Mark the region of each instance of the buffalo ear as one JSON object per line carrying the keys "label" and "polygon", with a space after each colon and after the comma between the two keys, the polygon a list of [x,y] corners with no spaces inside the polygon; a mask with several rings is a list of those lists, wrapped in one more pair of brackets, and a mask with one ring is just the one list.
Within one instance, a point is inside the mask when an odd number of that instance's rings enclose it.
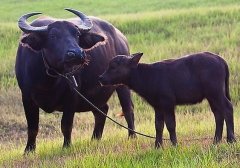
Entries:
{"label": "buffalo ear", "polygon": [[80,47],[82,47],[84,49],[90,49],[98,43],[100,42],[104,42],[106,40],[104,36],[103,38],[103,36],[99,34],[93,33],[87,32],[89,33],[85,33],[81,35],[79,39],[80,39],[79,42]]}
{"label": "buffalo ear", "polygon": [[130,60],[130,66],[134,68],[136,68],[143,54],[144,53],[134,53],[136,54],[132,54],[132,58]]}
{"label": "buffalo ear", "polygon": [[31,34],[27,34],[22,37],[21,42],[23,46],[27,46],[33,50],[38,51],[42,49],[43,45],[43,41],[41,37],[36,33],[29,33]]}

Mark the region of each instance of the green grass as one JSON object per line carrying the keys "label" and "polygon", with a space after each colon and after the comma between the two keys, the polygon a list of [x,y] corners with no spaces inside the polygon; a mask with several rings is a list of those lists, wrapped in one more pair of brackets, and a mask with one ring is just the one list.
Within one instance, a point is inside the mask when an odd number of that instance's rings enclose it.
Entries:
{"label": "green grass", "polygon": [[6,22],[12,21],[16,21],[19,16],[26,12],[35,11],[40,11],[50,15],[54,15],[60,17],[72,16],[66,12],[63,12],[63,9],[67,7],[77,8],[88,14],[93,15],[111,15],[131,13],[137,13],[157,11],[169,9],[184,9],[188,10],[189,8],[208,7],[220,6],[235,5],[239,5],[240,3],[238,0],[216,0],[212,1],[206,0],[183,0],[185,1],[171,0],[166,1],[164,0],[153,0],[149,1],[141,0],[114,0],[116,1],[108,0],[97,0],[99,1],[91,0],[73,0],[69,1],[61,0],[53,0],[50,2],[47,0],[1,0],[0,12],[0,16],[1,16],[0,20]]}
{"label": "green grass", "polygon": [[[22,155],[27,135],[25,118],[21,100],[21,95],[16,82],[14,71],[14,62],[21,31],[17,28],[17,19],[26,12],[41,11],[51,16],[67,18],[74,16],[62,9],[66,7],[73,7],[91,15],[95,15],[110,21],[126,35],[129,41],[131,52],[144,52],[143,62],[153,62],[169,58],[175,58],[192,53],[206,50],[220,54],[228,63],[230,70],[230,91],[234,106],[235,128],[236,133],[240,135],[240,48],[240,2],[236,0],[218,0],[210,1],[188,0],[180,1],[174,0],[164,1],[154,0],[148,1],[142,0],[136,1],[118,0],[114,1],[106,0],[92,1],[82,0],[60,1],[54,0],[50,2],[46,0],[2,0],[0,8],[0,112],[0,167],[217,167],[239,167],[240,161],[240,147],[239,142],[234,145],[229,145],[224,141],[218,146],[211,145],[215,127],[213,116],[206,101],[201,104],[190,106],[181,106],[176,109],[177,117],[177,133],[180,143],[177,148],[173,148],[167,140],[164,145],[164,149],[154,150],[154,140],[141,137],[133,140],[127,140],[127,131],[126,131],[107,120],[102,141],[90,141],[91,134],[93,129],[93,117],[92,113],[77,114],[74,121],[73,135],[73,146],[65,151],[61,149],[63,139],[60,129],[61,113],[47,114],[41,111],[40,118],[40,130],[37,140],[37,149],[36,154],[26,156]],[[136,125],[137,130],[151,135],[155,135],[154,122],[154,114],[151,107],[134,93],[133,98],[135,107]],[[110,108],[109,115],[121,123],[126,124],[124,119],[116,117],[117,113],[121,111],[117,97],[114,95],[109,102]],[[168,133],[164,129],[164,137],[168,139]],[[193,138],[199,138],[201,140],[187,141]],[[201,139],[206,137],[210,138],[205,140]],[[224,137],[227,134],[224,129]]]}

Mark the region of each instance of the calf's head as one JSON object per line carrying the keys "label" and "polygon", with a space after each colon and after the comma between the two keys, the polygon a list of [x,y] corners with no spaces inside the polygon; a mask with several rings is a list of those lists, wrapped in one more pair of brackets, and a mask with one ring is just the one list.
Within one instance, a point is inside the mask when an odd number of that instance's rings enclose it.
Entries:
{"label": "calf's head", "polygon": [[28,47],[34,51],[42,51],[43,54],[46,61],[49,65],[51,67],[62,73],[66,73],[75,69],[85,63],[86,55],[84,50],[93,47],[96,43],[106,40],[103,36],[89,32],[93,25],[91,21],[87,16],[80,12],[72,9],[66,9],[79,17],[79,23],[81,24],[76,25],[70,21],[58,20],[52,22],[46,26],[36,27],[30,25],[25,21],[30,17],[41,13],[31,13],[23,15],[19,20],[18,24],[20,29],[25,33],[21,40],[21,44]]}
{"label": "calf's head", "polygon": [[99,82],[103,85],[113,85],[126,84],[129,79],[130,74],[133,69],[137,68],[139,61],[143,54],[144,53],[136,53],[130,56],[120,55],[119,55],[113,58],[110,62],[107,69],[103,74],[99,76]]}

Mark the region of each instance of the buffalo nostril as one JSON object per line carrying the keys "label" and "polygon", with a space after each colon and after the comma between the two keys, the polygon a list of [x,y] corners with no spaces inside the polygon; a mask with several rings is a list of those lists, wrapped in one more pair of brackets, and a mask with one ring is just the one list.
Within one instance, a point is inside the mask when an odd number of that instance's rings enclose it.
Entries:
{"label": "buffalo nostril", "polygon": [[75,57],[76,56],[75,52],[70,51],[66,53],[68,54],[67,55],[70,57]]}

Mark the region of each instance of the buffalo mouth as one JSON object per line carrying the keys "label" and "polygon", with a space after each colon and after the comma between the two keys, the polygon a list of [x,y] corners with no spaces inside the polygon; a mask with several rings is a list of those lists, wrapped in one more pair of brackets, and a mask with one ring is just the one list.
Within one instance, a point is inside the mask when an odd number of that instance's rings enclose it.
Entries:
{"label": "buffalo mouth", "polygon": [[64,62],[64,73],[66,74],[73,73],[83,68],[84,66],[89,64],[89,60],[86,58],[79,59],[75,59],[71,58],[73,59],[69,59],[65,61]]}
{"label": "buffalo mouth", "polygon": [[102,75],[101,74],[98,78],[98,81],[101,86],[103,86],[112,85],[109,79]]}
{"label": "buffalo mouth", "polygon": [[99,82],[100,86],[115,86],[115,87],[123,85],[122,83],[117,83],[108,78],[102,78],[101,75],[98,79],[98,84]]}

